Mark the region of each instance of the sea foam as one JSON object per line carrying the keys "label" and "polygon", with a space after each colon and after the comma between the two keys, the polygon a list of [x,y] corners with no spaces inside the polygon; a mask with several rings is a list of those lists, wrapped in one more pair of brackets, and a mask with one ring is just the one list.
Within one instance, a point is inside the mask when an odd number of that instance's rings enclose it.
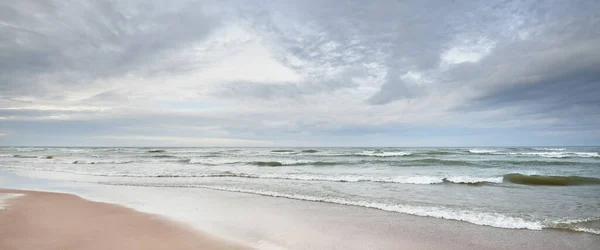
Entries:
{"label": "sea foam", "polygon": [[4,194],[0,194],[0,210],[5,209],[7,208],[8,204],[8,200],[11,199],[17,198],[22,196],[25,194],[9,193],[2,193]]}

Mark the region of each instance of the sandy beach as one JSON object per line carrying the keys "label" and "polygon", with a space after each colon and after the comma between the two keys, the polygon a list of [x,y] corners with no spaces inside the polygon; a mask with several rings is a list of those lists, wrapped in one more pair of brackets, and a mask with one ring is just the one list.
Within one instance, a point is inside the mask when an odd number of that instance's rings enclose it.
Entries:
{"label": "sandy beach", "polygon": [[[343,250],[386,249],[545,249],[596,249],[600,241],[598,235],[564,230],[523,230],[505,229],[476,225],[459,221],[409,215],[362,207],[320,202],[313,202],[236,192],[227,192],[202,188],[141,187],[58,181],[31,177],[36,175],[30,172],[28,177],[0,172],[0,201],[0,246],[1,250],[24,249],[242,249],[246,246],[255,249],[278,250],[291,249],[338,249]],[[8,194],[26,194],[19,197],[6,198]],[[50,174],[44,171],[43,176],[51,178]]]}
{"label": "sandy beach", "polygon": [[6,250],[57,249],[85,249],[89,250],[100,249],[238,249],[248,249],[241,246],[221,240],[156,216],[139,212],[116,205],[89,201],[74,195],[57,193],[20,190],[0,189],[0,194],[23,194],[25,195],[7,200],[7,207],[0,211],[0,249]]}

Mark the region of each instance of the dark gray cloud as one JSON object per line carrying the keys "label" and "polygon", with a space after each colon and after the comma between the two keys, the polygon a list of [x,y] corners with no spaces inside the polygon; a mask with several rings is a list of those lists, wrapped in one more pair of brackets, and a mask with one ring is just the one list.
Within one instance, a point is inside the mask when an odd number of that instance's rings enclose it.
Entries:
{"label": "dark gray cloud", "polygon": [[[599,49],[600,39],[590,36],[583,38],[570,38],[558,44],[553,43],[549,44],[544,40],[517,43],[505,45],[477,64],[466,64],[448,73],[451,80],[448,85],[455,88],[459,86],[469,86],[475,94],[471,100],[457,107],[458,112],[511,109],[510,117],[504,119],[529,120],[533,117],[540,120],[552,120],[552,127],[565,127],[592,128],[600,124],[600,98],[600,56]],[[573,29],[563,31],[566,37],[570,36],[569,32],[579,32],[579,28],[571,27],[564,27]]]}

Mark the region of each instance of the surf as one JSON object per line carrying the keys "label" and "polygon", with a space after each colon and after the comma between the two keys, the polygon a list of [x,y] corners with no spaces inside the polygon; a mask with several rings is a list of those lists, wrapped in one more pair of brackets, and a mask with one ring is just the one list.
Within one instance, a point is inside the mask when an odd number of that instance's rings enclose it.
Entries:
{"label": "surf", "polygon": [[600,179],[591,177],[571,176],[557,176],[535,175],[527,175],[516,173],[509,174],[505,174],[502,181],[517,184],[539,186],[567,186],[590,185],[600,185]]}

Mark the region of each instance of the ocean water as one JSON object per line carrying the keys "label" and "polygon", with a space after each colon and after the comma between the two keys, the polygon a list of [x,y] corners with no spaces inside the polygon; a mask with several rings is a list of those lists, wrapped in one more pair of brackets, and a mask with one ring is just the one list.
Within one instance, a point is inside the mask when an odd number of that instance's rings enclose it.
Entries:
{"label": "ocean water", "polygon": [[0,147],[0,171],[24,174],[34,171],[43,176],[72,181],[114,185],[184,188],[201,188],[246,193],[316,202],[322,202],[364,207],[398,213],[461,221],[478,225],[512,229],[538,230],[559,229],[600,235],[600,148],[588,147],[547,148],[540,147],[516,148],[22,148]]}
{"label": "ocean water", "polygon": [[0,194],[0,210],[4,209],[8,206],[7,203],[8,200],[22,196],[22,194],[18,194],[4,193],[5,194]]}

